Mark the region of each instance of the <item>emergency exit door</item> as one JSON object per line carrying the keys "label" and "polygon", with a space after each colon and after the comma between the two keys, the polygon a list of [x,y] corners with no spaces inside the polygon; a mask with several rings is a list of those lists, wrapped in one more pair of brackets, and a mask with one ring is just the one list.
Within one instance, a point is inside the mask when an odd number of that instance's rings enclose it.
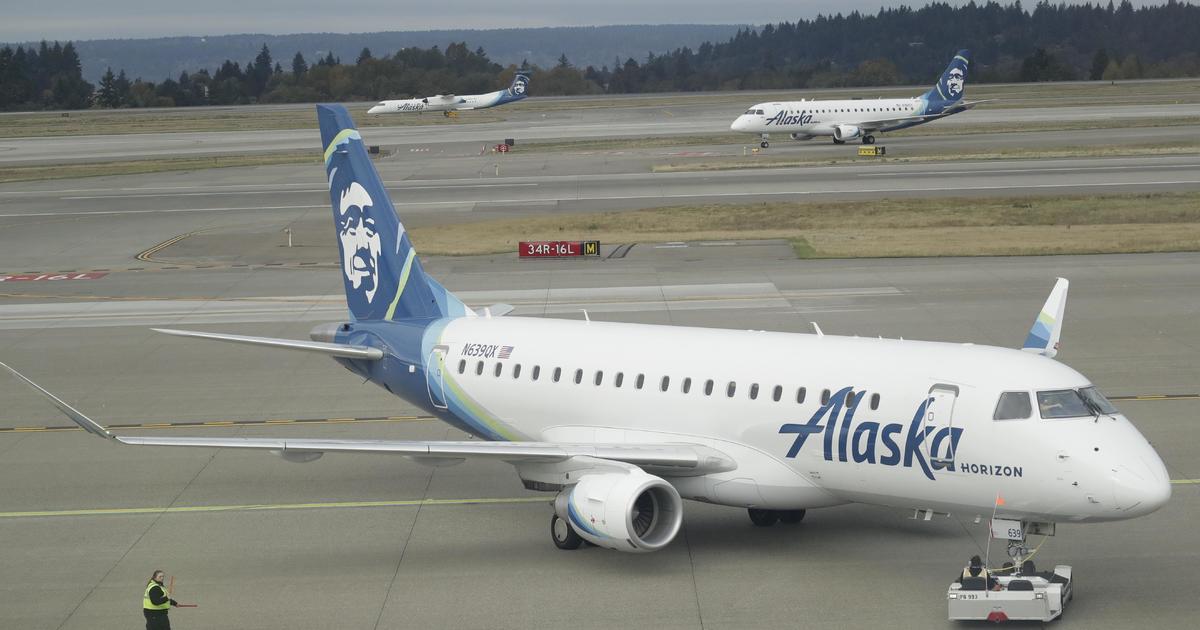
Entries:
{"label": "emergency exit door", "polygon": [[[924,422],[924,447],[928,461],[942,468],[952,468],[955,459],[953,433],[955,408],[960,391],[958,386],[944,383],[936,383],[928,391],[928,401]],[[941,432],[944,437],[935,443],[935,438]]]}
{"label": "emergency exit door", "polygon": [[447,409],[445,390],[445,359],[448,349],[447,345],[438,345],[433,348],[427,357],[425,374],[426,373],[427,388],[431,404],[438,409]]}

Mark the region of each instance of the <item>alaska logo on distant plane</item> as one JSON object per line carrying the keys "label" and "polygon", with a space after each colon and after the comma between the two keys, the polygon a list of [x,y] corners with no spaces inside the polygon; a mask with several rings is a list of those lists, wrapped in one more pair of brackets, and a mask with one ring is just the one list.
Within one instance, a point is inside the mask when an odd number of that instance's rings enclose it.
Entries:
{"label": "alaska logo on distant plane", "polygon": [[[838,390],[805,424],[787,423],[778,429],[781,434],[795,433],[796,437],[785,457],[795,458],[810,436],[823,432],[824,459],[828,461],[853,462],[888,466],[919,467],[928,479],[935,480],[933,470],[948,469],[953,470],[954,462],[927,461],[924,443],[929,436],[928,452],[933,460],[952,460],[964,429],[947,427],[937,428],[923,426],[923,419],[932,398],[927,399],[919,405],[907,429],[900,423],[861,422],[854,426],[854,416],[859,404],[865,397],[865,391],[850,397],[851,387]],[[819,424],[827,417],[825,425]]]}
{"label": "alaska logo on distant plane", "polygon": [[813,114],[802,111],[797,114],[791,114],[782,110],[770,118],[766,119],[765,124],[769,126],[773,124],[777,126],[793,125],[795,124],[806,125],[811,123],[813,118]]}

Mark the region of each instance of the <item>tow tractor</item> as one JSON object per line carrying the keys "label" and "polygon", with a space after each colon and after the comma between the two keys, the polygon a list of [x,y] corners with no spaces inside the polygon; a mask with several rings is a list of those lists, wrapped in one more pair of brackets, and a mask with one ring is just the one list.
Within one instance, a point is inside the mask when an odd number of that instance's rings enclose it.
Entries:
{"label": "tow tractor", "polygon": [[993,519],[991,536],[1008,540],[1008,552],[1012,560],[999,569],[991,570],[987,576],[961,577],[950,585],[947,594],[949,619],[953,621],[983,621],[1000,622],[1012,620],[1049,622],[1061,616],[1073,596],[1072,568],[1068,565],[1057,565],[1051,572],[1038,572],[1030,558],[1037,550],[1031,550],[1025,545],[1026,534],[1054,535],[1054,523],[1027,522],[1003,519]]}

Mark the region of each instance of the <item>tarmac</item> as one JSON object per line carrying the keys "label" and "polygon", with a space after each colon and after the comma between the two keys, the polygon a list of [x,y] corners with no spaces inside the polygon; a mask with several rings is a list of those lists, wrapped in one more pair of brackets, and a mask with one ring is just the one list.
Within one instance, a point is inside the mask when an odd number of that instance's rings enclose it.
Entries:
{"label": "tarmac", "polygon": [[[141,623],[138,598],[155,567],[175,576],[176,600],[199,606],[171,612],[175,628],[581,627],[743,628],[748,627],[947,627],[945,589],[970,555],[986,552],[986,529],[969,514],[918,522],[909,513],[862,505],[813,510],[801,525],[754,528],[742,510],[688,502],[679,538],[661,552],[635,556],[593,548],[560,552],[549,541],[550,495],[525,491],[508,465],[483,461],[436,469],[385,456],[331,455],[301,466],[264,453],[124,447],[84,434],[16,379],[0,378],[0,627],[124,629]],[[327,262],[332,236],[286,264],[274,264],[278,240],[235,255],[248,241],[278,239],[282,226],[329,221],[319,165],[300,165],[1,185],[0,277],[36,272],[31,278],[0,281],[0,358],[95,419],[127,434],[461,439],[458,433],[321,357],[172,338],[148,330],[152,325],[304,339],[314,323],[345,319],[341,280]],[[1146,518],[1109,524],[1060,526],[1034,559],[1043,568],[1059,562],[1075,566],[1076,598],[1060,628],[1194,627],[1193,585],[1200,581],[1200,447],[1196,423],[1200,408],[1200,254],[798,261],[785,241],[732,242],[606,245],[601,259],[529,262],[510,255],[425,259],[426,269],[474,306],[510,302],[521,316],[588,317],[598,320],[809,332],[816,321],[826,333],[1019,345],[1058,275],[1072,279],[1060,360],[1089,375],[1157,447],[1176,483],[1170,504]],[[631,166],[618,156],[569,153],[506,162],[500,177],[463,177],[473,158],[449,154],[432,161],[400,153],[379,163],[406,223],[470,220],[478,216],[654,206],[656,194],[705,199],[903,194],[915,188],[970,188],[982,196],[1024,185],[1067,190],[1197,190],[1200,166],[1192,156],[828,166],[731,173],[649,174],[643,166],[663,156],[639,153]],[[135,257],[182,234],[208,228],[223,238],[184,240],[158,250],[163,259]],[[1146,129],[1150,133],[1198,133],[1195,127]],[[542,176],[538,160],[559,168]]]}

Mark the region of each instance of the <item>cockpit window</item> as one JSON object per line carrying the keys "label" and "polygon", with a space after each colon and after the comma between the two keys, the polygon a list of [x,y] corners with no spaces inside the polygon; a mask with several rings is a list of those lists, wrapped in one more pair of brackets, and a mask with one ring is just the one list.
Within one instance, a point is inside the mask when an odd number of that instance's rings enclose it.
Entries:
{"label": "cockpit window", "polygon": [[1006,392],[1002,393],[994,413],[994,420],[1020,420],[1030,418],[1032,411],[1032,407],[1029,392]]}
{"label": "cockpit window", "polygon": [[754,109],[750,109],[745,112],[746,115],[752,115],[756,113],[756,110]]}
{"label": "cockpit window", "polygon": [[1080,417],[1090,417],[1095,415],[1078,391],[1070,389],[1062,390],[1043,391],[1037,392],[1037,396],[1041,418],[1050,419]]}
{"label": "cockpit window", "polygon": [[1101,414],[1115,414],[1119,412],[1106,397],[1094,387],[1083,388],[1079,390],[1079,394],[1090,407]]}
{"label": "cockpit window", "polygon": [[750,109],[745,112],[745,115],[760,115],[764,114],[764,110],[758,109]]}

